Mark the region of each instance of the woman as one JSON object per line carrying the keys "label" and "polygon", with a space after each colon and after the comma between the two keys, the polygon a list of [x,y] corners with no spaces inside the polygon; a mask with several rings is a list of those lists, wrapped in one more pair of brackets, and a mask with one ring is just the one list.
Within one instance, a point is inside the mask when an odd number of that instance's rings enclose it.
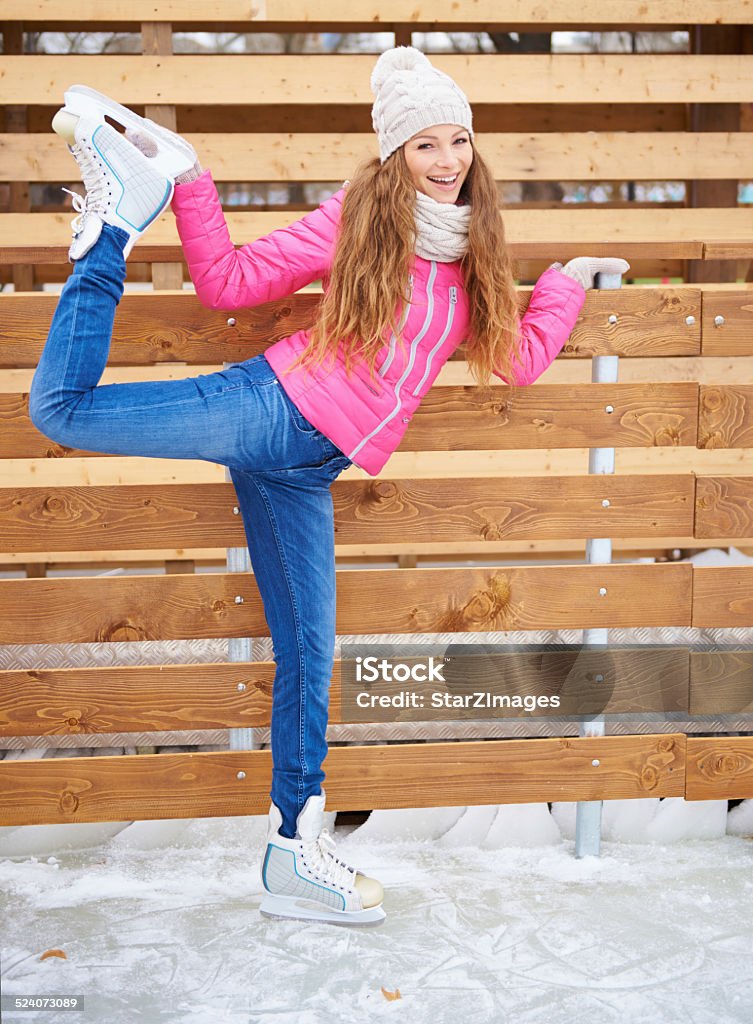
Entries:
{"label": "woman", "polygon": [[[262,866],[264,914],[370,924],[384,919],[382,885],[338,860],[328,831],[322,828],[328,697],[335,643],[335,565],[331,483],[353,462],[375,476],[398,445],[416,408],[449,356],[464,340],[471,370],[481,383],[493,374],[523,385],[537,378],[563,348],[596,273],[628,270],[625,261],[583,258],[549,268],[536,283],[526,315],[520,321],[493,176],[474,147],[470,106],[460,88],[412,47],[398,47],[380,56],[372,75],[373,119],[381,156],[362,165],[352,182],[291,226],[234,250],[212,179],[186,141],[84,86],[72,86],[53,123],[79,163],[87,195],[75,198],[74,237],[68,258],[76,265],[62,292],[29,398],[32,421],[46,435],[65,445],[115,454],[210,460],[229,467],[244,521],[251,560],[273,642],[276,665],[271,732],[273,766],[268,841]],[[125,260],[134,243],[171,200],[187,263],[200,301],[213,309],[234,309],[275,300],[321,278],[326,289],[314,327],[271,345],[264,354],[209,375],[178,381],[97,386],[107,359],[114,313],[123,291]],[[128,129],[126,139],[105,122],[106,113]]]}

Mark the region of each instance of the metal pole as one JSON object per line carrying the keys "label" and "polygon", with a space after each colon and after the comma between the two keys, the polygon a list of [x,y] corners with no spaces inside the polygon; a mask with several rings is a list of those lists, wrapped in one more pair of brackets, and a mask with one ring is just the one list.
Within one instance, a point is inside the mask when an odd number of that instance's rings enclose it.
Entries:
{"label": "metal pole", "polygon": [[[229,728],[229,750],[241,750],[258,749],[259,744],[253,728]],[[251,637],[228,639],[228,662],[249,662],[253,660]],[[246,548],[230,548],[226,550],[226,563],[228,572],[250,572],[250,559]],[[231,481],[229,470],[225,470],[226,480]]]}
{"label": "metal pole", "polygon": [[[582,801],[577,803],[576,820],[575,857],[598,856],[600,852],[601,826],[603,801]],[[592,383],[616,383],[618,374],[618,356],[593,356],[592,365]],[[615,448],[606,448],[590,448],[589,453],[589,474],[614,474]],[[612,543],[610,538],[589,538],[586,543],[586,564],[609,564],[612,559]],[[605,720],[602,715],[586,716],[579,722],[579,737],[605,736]],[[608,629],[604,628],[583,629],[583,645],[606,645],[608,641]],[[622,282],[621,275],[597,274],[595,285],[599,290],[620,289]],[[609,317],[609,323],[616,323],[617,315],[613,312]],[[608,415],[614,410],[607,404],[604,411]]]}
{"label": "metal pole", "polygon": [[[249,728],[230,728],[229,733],[229,750],[243,750],[258,749],[260,744],[256,737],[256,730]],[[253,660],[251,637],[228,639],[228,662],[249,662]],[[226,549],[226,566],[228,572],[250,572],[251,568],[249,555],[246,547],[239,547]],[[225,482],[232,482],[230,471],[226,467],[225,472]],[[235,515],[240,515],[240,508],[236,505],[233,510]],[[224,368],[231,364],[225,363]]]}

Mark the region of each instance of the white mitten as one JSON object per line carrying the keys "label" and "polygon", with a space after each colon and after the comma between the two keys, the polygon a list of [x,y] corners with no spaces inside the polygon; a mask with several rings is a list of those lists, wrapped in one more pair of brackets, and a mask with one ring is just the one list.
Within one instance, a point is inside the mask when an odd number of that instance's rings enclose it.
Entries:
{"label": "white mitten", "polygon": [[[157,151],[157,146],[153,139],[148,135],[137,130],[128,128],[125,132],[125,136],[127,140],[148,157],[153,157]],[[175,183],[180,184],[192,181],[200,177],[203,172],[200,162],[197,157],[194,167],[179,175],[175,179]]]}
{"label": "white mitten", "polygon": [[577,257],[571,260],[564,266],[560,263],[555,263],[550,266],[575,280],[586,290],[594,288],[595,275],[599,273],[624,275],[631,267],[628,262],[620,258]]}

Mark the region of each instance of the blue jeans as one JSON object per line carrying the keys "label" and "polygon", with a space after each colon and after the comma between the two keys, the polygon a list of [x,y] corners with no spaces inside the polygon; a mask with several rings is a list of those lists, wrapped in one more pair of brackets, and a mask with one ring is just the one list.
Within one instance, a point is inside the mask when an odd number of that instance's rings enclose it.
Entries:
{"label": "blue jeans", "polygon": [[52,440],[71,447],[119,455],[208,460],[229,467],[244,524],[250,557],[272,639],[276,665],[271,726],[273,768],[271,796],[283,815],[282,834],[295,837],[297,817],[308,797],[321,792],[335,636],[335,571],[333,510],[330,485],[352,462],[297,410],[262,354],[221,371],[188,379],[97,386],[107,360],[115,311],[123,292],[126,266],[122,251],[128,236],[121,229],[105,224],[98,242],[75,266],[63,289],[30,392],[30,416],[36,427]]}

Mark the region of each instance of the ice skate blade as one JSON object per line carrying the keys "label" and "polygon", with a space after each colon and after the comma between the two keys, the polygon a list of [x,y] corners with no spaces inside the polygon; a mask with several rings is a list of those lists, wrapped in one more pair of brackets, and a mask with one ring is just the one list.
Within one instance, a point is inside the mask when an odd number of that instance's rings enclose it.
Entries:
{"label": "ice skate blade", "polygon": [[360,911],[340,912],[317,906],[311,901],[291,897],[279,896],[267,893],[263,898],[259,909],[263,916],[275,919],[293,919],[318,921],[345,926],[378,926],[385,920],[386,914],[381,905]]}
{"label": "ice skate blade", "polygon": [[79,117],[96,117],[104,119],[105,114],[123,127],[134,129],[149,136],[158,148],[155,157],[146,157],[154,167],[167,177],[173,179],[193,167],[196,158],[163,134],[153,122],[141,117],[109,97],[84,85],[73,85],[64,94],[66,112]]}

